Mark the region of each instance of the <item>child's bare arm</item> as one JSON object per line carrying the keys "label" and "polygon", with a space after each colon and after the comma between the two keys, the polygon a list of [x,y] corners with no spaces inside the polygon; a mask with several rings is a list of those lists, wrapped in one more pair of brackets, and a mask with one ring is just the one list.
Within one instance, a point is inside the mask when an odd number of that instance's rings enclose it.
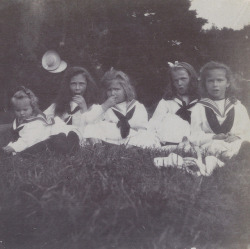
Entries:
{"label": "child's bare arm", "polygon": [[223,141],[230,143],[231,143],[241,138],[236,135],[232,134],[228,134],[227,138]]}
{"label": "child's bare arm", "polygon": [[82,113],[87,111],[87,105],[85,99],[80,95],[75,95],[72,99],[80,108]]}
{"label": "child's bare arm", "polygon": [[116,97],[114,96],[109,97],[102,105],[102,109],[103,107],[104,112],[108,110],[110,108],[116,105]]}
{"label": "child's bare arm", "polygon": [[217,134],[213,136],[213,140],[224,140],[228,138],[228,135],[223,133],[219,133],[221,134]]}

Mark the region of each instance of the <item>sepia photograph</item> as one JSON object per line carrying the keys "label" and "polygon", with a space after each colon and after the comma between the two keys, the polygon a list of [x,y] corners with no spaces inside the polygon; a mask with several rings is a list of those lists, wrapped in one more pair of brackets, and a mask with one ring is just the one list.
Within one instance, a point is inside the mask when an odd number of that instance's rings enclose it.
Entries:
{"label": "sepia photograph", "polygon": [[0,249],[250,249],[250,15],[250,0],[0,0],[0,241]]}

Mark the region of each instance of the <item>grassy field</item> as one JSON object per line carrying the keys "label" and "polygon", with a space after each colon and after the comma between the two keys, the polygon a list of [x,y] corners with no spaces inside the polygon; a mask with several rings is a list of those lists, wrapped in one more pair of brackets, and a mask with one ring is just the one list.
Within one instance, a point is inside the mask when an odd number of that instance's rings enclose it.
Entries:
{"label": "grassy field", "polygon": [[1,158],[0,193],[0,248],[13,249],[109,249],[189,249],[193,247],[197,249],[242,249],[246,248],[250,241],[250,169],[247,160],[232,162],[228,165],[215,171],[211,177],[195,177],[181,170],[173,168],[157,169],[153,164],[153,157],[165,155],[161,152],[132,148],[126,149],[122,146],[103,145],[96,147],[87,147],[80,152],[72,156],[56,156],[47,152],[31,158],[22,158],[18,156]]}

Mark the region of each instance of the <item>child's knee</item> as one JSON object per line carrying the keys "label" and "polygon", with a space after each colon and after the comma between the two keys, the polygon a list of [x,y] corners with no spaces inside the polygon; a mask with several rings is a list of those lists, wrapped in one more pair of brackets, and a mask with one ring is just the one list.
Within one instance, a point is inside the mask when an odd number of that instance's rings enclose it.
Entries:
{"label": "child's knee", "polygon": [[77,134],[75,132],[71,131],[70,131],[67,137],[68,148],[68,152],[73,152],[74,150],[78,150],[80,148],[79,143],[79,138]]}
{"label": "child's knee", "polygon": [[62,154],[70,153],[74,151],[79,149],[79,138],[77,134],[75,132],[71,131],[70,131],[67,136],[63,133],[59,133],[61,134],[51,136],[49,140],[49,146],[51,150],[56,152],[59,153],[64,153]]}
{"label": "child's knee", "polygon": [[47,149],[46,141],[42,141],[26,149],[19,153],[21,154],[19,155],[26,156],[24,157],[28,156],[32,156],[30,157],[36,156],[41,153],[45,152]]}
{"label": "child's knee", "polygon": [[59,134],[51,136],[48,141],[48,145],[49,149],[55,152],[60,153],[67,153],[68,149],[67,137],[66,136],[64,133],[59,133]]}

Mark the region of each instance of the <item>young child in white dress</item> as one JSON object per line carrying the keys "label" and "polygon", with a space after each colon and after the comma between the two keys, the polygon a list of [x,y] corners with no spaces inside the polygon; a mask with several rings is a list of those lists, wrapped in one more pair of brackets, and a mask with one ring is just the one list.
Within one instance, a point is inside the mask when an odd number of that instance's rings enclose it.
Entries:
{"label": "young child in white dress", "polygon": [[[108,143],[120,145],[123,144],[128,145],[131,139],[136,136],[139,131],[145,130],[148,122],[148,115],[144,105],[135,100],[135,92],[129,77],[124,73],[111,68],[108,72],[106,72],[101,81],[104,87],[104,89],[106,100],[101,106],[94,106],[93,110],[99,110],[99,112],[95,111],[91,121],[93,123],[86,126],[84,134],[84,138],[92,138],[99,139]],[[93,117],[95,117],[95,123],[94,121]]]}
{"label": "young child in white dress", "polygon": [[191,118],[191,135],[190,139],[192,143],[203,148],[204,153],[219,156],[225,160],[229,159],[238,154],[243,141],[250,141],[250,123],[248,114],[246,108],[235,97],[232,84],[233,84],[233,78],[232,73],[229,67],[221,63],[211,61],[203,66],[201,70],[201,88],[203,91],[203,97],[195,107],[194,107]]}
{"label": "young child in white dress", "polygon": [[188,137],[190,134],[190,127],[191,113],[194,107],[199,99],[198,88],[198,78],[195,69],[189,64],[185,62],[175,62],[175,64],[169,63],[169,79],[170,83],[163,99],[159,103],[152,117],[149,122],[148,132],[154,133],[162,145],[178,145],[182,141],[183,137]]}
{"label": "young child in white dress", "polygon": [[[35,95],[31,90],[24,87],[19,87],[11,99],[15,115],[15,119],[13,123],[11,143],[10,141],[8,145],[2,148],[5,153],[10,154],[15,154],[20,152],[30,154],[40,152],[43,150],[50,149],[54,150],[58,152],[68,152],[68,149],[76,146],[77,142],[79,143],[78,137],[73,131],[73,129],[68,131],[68,137],[64,134],[60,134],[60,130],[54,126],[54,119],[48,120],[46,117],[40,110],[38,106],[38,99]],[[61,135],[64,135],[62,140]],[[72,142],[69,145],[69,141]]]}

